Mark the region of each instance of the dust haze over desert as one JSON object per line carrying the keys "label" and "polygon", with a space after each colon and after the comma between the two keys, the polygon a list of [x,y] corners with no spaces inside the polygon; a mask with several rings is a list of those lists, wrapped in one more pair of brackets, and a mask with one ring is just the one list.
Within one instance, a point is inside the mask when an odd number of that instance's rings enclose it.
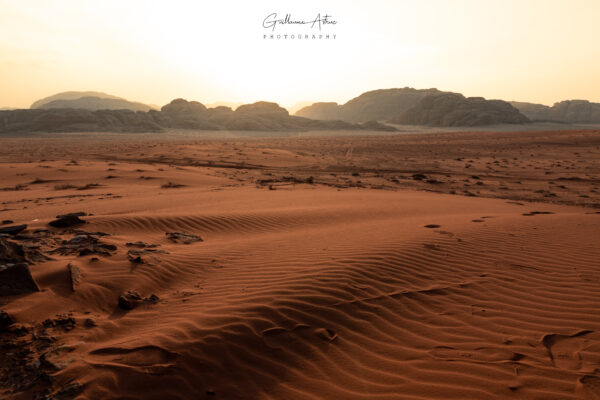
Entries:
{"label": "dust haze over desert", "polygon": [[600,6],[597,1],[400,1],[214,2],[20,1],[0,0],[0,345],[0,398],[13,400],[178,399],[574,399],[600,400],[600,51],[598,46]]}

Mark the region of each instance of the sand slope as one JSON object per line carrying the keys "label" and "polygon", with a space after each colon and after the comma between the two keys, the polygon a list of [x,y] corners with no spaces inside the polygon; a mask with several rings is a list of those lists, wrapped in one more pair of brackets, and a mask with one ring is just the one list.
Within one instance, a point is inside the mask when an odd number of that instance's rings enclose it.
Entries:
{"label": "sand slope", "polygon": [[[100,188],[63,193],[92,196],[33,201],[43,193],[54,195],[53,182],[35,184],[29,192],[4,192],[5,210],[1,215],[40,229],[59,212],[83,210],[94,213],[80,229],[109,233],[101,241],[118,246],[113,256],[53,255],[54,260],[30,267],[42,292],[2,299],[2,307],[20,322],[35,327],[46,318],[69,313],[76,322],[71,331],[53,327],[45,330],[57,339],[51,348],[27,356],[34,360],[43,354],[55,364],[53,393],[75,380],[82,386],[78,399],[495,399],[598,399],[600,395],[600,332],[599,215],[593,209],[554,204],[529,203],[405,190],[391,191],[299,184],[271,190],[250,185],[230,186],[231,180],[210,170],[150,165],[83,161],[71,169],[75,180],[110,172],[125,177],[145,173],[188,185],[177,189],[160,189],[157,181],[112,178]],[[131,288],[144,296],[157,295],[161,300],[126,312],[116,305],[119,294]],[[144,255],[145,264],[127,261],[128,241],[160,245],[161,252]],[[169,241],[164,232],[181,231],[200,235],[205,241],[183,245]],[[21,173],[41,174],[35,165],[15,164],[6,179]],[[81,269],[81,282],[74,292],[70,287],[69,262]],[[12,395],[6,387],[0,390],[2,398],[32,398],[33,389]],[[63,168],[64,161],[47,161],[50,169]],[[67,240],[73,233],[52,230]],[[86,326],[85,319],[92,319],[95,326]],[[533,210],[552,213],[529,215]]]}

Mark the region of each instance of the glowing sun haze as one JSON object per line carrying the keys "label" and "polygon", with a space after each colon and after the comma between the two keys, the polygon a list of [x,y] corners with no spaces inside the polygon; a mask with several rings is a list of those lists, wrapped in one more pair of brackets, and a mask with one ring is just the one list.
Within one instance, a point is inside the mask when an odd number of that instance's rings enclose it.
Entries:
{"label": "glowing sun haze", "polygon": [[[246,102],[268,99],[289,107],[298,101],[345,101],[367,90],[407,86],[457,91],[466,95],[545,103],[576,98],[600,101],[600,23],[600,0],[510,0],[336,1],[92,1],[68,0],[46,1],[0,0],[0,106],[29,107],[34,100],[59,92],[73,90],[96,90],[151,104],[163,105],[177,97],[209,103],[217,101]],[[314,19],[318,13],[329,14],[338,24],[324,28],[323,33],[336,33],[336,40],[291,40],[263,39],[263,19],[274,11],[282,18],[288,12],[296,19]],[[310,28],[285,26],[278,33],[311,33]]]}

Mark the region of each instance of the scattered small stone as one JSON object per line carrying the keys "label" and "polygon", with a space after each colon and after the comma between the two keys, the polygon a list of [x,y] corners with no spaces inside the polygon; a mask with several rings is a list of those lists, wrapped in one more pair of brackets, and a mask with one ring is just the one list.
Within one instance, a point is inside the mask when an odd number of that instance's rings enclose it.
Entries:
{"label": "scattered small stone", "polygon": [[168,232],[165,235],[168,237],[166,238],[176,243],[191,244],[189,243],[198,242],[202,242],[203,240],[202,238],[196,235],[186,233],[176,232]]}
{"label": "scattered small stone", "polygon": [[1,223],[1,225],[5,225],[14,223],[14,221],[10,220],[6,219],[8,220],[3,220]]}
{"label": "scattered small stone", "polygon": [[121,309],[127,310],[131,310],[135,308],[141,304],[143,300],[140,294],[136,291],[128,290],[119,296],[118,300],[118,304]]}
{"label": "scattered small stone", "polygon": [[414,180],[423,180],[427,178],[427,176],[423,174],[413,174],[412,177]]}
{"label": "scattered small stone", "polygon": [[55,327],[59,327],[65,330],[65,331],[69,331],[75,328],[76,322],[72,316],[68,315],[57,315],[57,318],[51,319],[47,319],[42,323],[45,328]]}
{"label": "scattered small stone", "polygon": [[430,229],[436,228],[440,228],[440,225],[436,224],[430,224],[423,226],[426,228],[432,228]]}
{"label": "scattered small stone", "polygon": [[17,225],[5,227],[0,228],[0,234],[3,234],[1,233],[12,235],[16,235],[27,228],[27,224],[23,224],[21,225]]}
{"label": "scattered small stone", "polygon": [[97,326],[97,325],[94,320],[90,318],[86,318],[84,322],[84,326],[87,328],[92,328]]}
{"label": "scattered small stone", "polygon": [[[148,262],[147,258],[143,256],[150,256],[158,254],[168,254],[167,251],[155,248],[156,245],[151,245],[151,247],[143,248],[133,248],[128,250],[127,255],[130,262],[140,264],[144,263],[144,264]],[[151,258],[154,259],[154,257]]]}
{"label": "scattered small stone", "polygon": [[144,261],[141,256],[136,253],[133,253],[130,249],[127,254],[127,256],[130,262],[137,264],[143,264],[144,262]]}
{"label": "scattered small stone", "polygon": [[126,246],[130,247],[145,248],[154,248],[160,246],[157,244],[148,244],[144,242],[140,241],[136,241],[138,242],[130,242],[126,243]]}
{"label": "scattered small stone", "polygon": [[555,214],[553,212],[545,211],[532,211],[528,213],[524,213],[521,215],[526,216],[543,215]]}
{"label": "scattered small stone", "polygon": [[131,310],[137,307],[142,304],[150,305],[154,305],[159,301],[159,297],[154,294],[146,298],[142,298],[142,297],[137,291],[129,290],[119,296],[118,303],[120,308],[126,310]]}
{"label": "scattered small stone", "polygon": [[164,189],[173,188],[180,188],[186,186],[182,184],[172,183],[174,182],[169,182],[160,186]]}
{"label": "scattered small stone", "polygon": [[160,299],[159,298],[159,297],[154,294],[152,294],[152,295],[145,299],[144,298],[144,303],[150,305],[156,304]]}

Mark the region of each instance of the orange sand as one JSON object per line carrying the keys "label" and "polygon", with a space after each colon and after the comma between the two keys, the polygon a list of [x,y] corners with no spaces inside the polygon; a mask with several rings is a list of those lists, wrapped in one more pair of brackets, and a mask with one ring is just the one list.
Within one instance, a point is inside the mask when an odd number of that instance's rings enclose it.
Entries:
{"label": "orange sand", "polygon": [[[593,399],[600,398],[600,229],[596,192],[589,192],[600,179],[597,132],[585,133],[485,134],[481,140],[471,134],[439,135],[383,137],[201,140],[125,135],[119,140],[78,137],[5,139],[0,186],[28,185],[21,190],[0,190],[0,218],[29,224],[29,231],[44,227],[56,214],[78,211],[92,213],[80,229],[110,233],[102,241],[117,245],[117,253],[109,257],[51,255],[55,260],[30,266],[42,292],[0,299],[0,307],[32,329],[46,319],[70,312],[77,323],[71,331],[49,328],[56,341],[44,356],[57,365],[51,392],[75,380],[83,386],[78,399]],[[159,303],[125,311],[116,306],[119,294],[129,289],[160,297]],[[128,262],[126,242],[158,244],[161,251],[138,265]],[[546,197],[535,190],[560,176],[573,178],[557,196]],[[186,245],[168,242],[164,232],[186,232],[200,235],[205,241]],[[29,399],[39,386],[13,394],[0,386],[0,398]],[[69,261],[82,271],[81,283],[74,292],[70,289]],[[447,194],[464,184],[469,178],[473,197]],[[486,163],[493,152],[505,167],[490,172]],[[420,171],[441,184],[416,181],[410,177]],[[177,188],[160,188],[168,182],[185,185]],[[473,174],[487,183],[475,187]],[[534,210],[553,214],[523,216]],[[93,328],[84,326],[89,317],[96,323]],[[63,239],[73,235],[53,229]],[[463,170],[467,159],[473,159],[472,167]],[[101,186],[77,190],[92,182]],[[301,183],[311,175],[314,184]]]}

